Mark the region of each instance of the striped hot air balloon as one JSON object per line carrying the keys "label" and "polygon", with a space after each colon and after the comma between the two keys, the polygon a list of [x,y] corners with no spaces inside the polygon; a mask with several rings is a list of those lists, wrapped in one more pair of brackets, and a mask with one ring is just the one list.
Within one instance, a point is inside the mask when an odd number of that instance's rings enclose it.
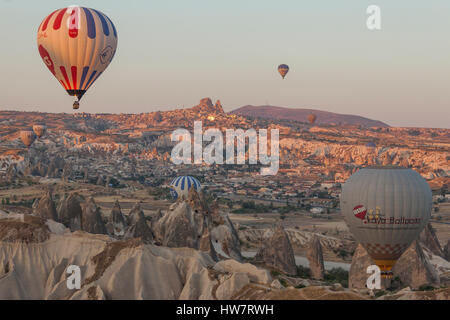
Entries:
{"label": "striped hot air balloon", "polygon": [[185,196],[185,198],[187,198],[190,188],[193,187],[197,192],[201,190],[201,185],[199,181],[195,178],[191,176],[179,176],[172,180],[171,184],[170,185],[170,191],[173,198],[176,199],[180,197]]}
{"label": "striped hot air balloon", "polygon": [[284,79],[286,75],[289,71],[289,66],[285,64],[282,64],[278,66],[278,71],[282,77]]}
{"label": "striped hot air balloon", "polygon": [[390,277],[392,274],[391,270],[397,260],[418,236],[428,222],[431,214],[432,202],[432,195],[428,183],[416,172],[410,169],[392,166],[375,166],[362,169],[353,174],[345,183],[342,188],[341,201],[341,210],[348,226],[355,239],[363,245],[376,264],[380,267],[383,277]]}
{"label": "striped hot air balloon", "polygon": [[307,117],[308,120],[310,124],[314,124],[317,118],[317,116],[316,115],[312,113],[313,114],[309,114]]}
{"label": "striped hot air balloon", "polygon": [[47,67],[65,89],[69,95],[77,97],[78,102],[109,65],[115,54],[118,40],[116,28],[110,19],[104,14],[94,9],[76,6],[56,10],[45,18],[39,27],[37,37],[38,50]]}
{"label": "striped hot air balloon", "polygon": [[46,129],[46,126],[43,124],[35,124],[37,125],[33,125],[33,127],[32,127],[34,132],[38,138],[42,137],[45,133]]}
{"label": "striped hot air balloon", "polygon": [[20,132],[20,137],[24,145],[25,145],[29,148],[32,145],[36,138],[36,136],[32,130],[24,130]]}

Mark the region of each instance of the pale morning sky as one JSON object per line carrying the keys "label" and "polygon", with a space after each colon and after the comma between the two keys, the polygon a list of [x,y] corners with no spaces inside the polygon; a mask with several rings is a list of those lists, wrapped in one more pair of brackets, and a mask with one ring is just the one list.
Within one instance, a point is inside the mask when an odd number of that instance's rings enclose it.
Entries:
{"label": "pale morning sky", "polygon": [[[76,4],[97,9],[108,15],[117,27],[119,37],[118,50],[112,63],[82,100],[80,111],[93,112],[131,113],[146,112],[194,106],[203,96],[221,100],[226,112],[246,104],[310,108],[334,112],[355,114],[383,121],[395,126],[417,126],[450,128],[450,0],[348,0],[344,1],[328,0],[225,0],[131,0],[127,1],[109,0],[70,1],[62,0],[0,0],[0,109],[57,112],[72,112],[70,98],[41,61],[36,44],[36,31],[43,18],[55,9]],[[382,31],[369,31],[366,26],[366,8],[372,4],[381,6]],[[286,80],[282,81],[275,68],[282,63],[288,64],[291,69]]]}

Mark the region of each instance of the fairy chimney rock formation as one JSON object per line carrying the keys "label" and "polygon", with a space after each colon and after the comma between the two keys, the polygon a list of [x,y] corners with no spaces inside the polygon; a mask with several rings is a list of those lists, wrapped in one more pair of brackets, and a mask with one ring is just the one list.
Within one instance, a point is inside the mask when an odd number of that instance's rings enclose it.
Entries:
{"label": "fairy chimney rock formation", "polygon": [[255,257],[256,262],[262,263],[267,266],[278,270],[286,274],[295,275],[297,271],[293,249],[288,236],[281,224],[277,224],[274,229],[266,231],[261,242],[261,245]]}
{"label": "fairy chimney rock formation", "polygon": [[126,231],[124,237],[126,239],[136,238],[140,238],[144,243],[152,243],[154,239],[153,233],[147,223],[147,220],[142,209],[141,208],[138,202],[131,210],[129,215],[129,219],[130,227]]}
{"label": "fairy chimney rock formation", "polygon": [[403,285],[407,285],[413,289],[417,289],[423,286],[439,286],[440,280],[438,275],[434,267],[427,259],[420,245],[419,241],[415,240],[412,244],[402,255],[395,264],[392,270],[395,277],[399,277]]}
{"label": "fairy chimney rock formation", "polygon": [[431,225],[431,223],[428,223],[420,234],[419,241],[434,254],[442,257],[445,255],[444,254],[439,241],[438,239],[435,231]]}
{"label": "fairy chimney rock formation", "polygon": [[102,219],[101,212],[100,208],[96,205],[94,200],[91,196],[82,206],[82,230],[90,233],[97,234],[107,234],[106,227]]}
{"label": "fairy chimney rock formation", "polygon": [[315,234],[311,240],[306,254],[308,259],[312,277],[315,279],[323,279],[325,271],[323,259],[323,253],[321,244],[319,238]]}
{"label": "fairy chimney rock formation", "polygon": [[113,207],[111,211],[110,220],[109,222],[112,228],[112,233],[110,230],[110,233],[114,235],[116,237],[120,237],[124,236],[126,227],[127,227],[126,219],[121,210],[120,204],[119,204],[118,200],[116,200]]}
{"label": "fairy chimney rock formation", "polygon": [[53,200],[52,195],[50,191],[48,191],[39,201],[35,210],[34,213],[38,216],[45,219],[50,219],[56,221],[58,220],[55,204]]}
{"label": "fairy chimney rock formation", "polygon": [[353,255],[353,256],[349,272],[348,286],[352,289],[361,289],[366,288],[367,280],[368,276],[367,271],[367,267],[374,264],[373,260],[369,255],[365,248],[359,243]]}
{"label": "fairy chimney rock formation", "polygon": [[73,193],[68,196],[66,194],[61,200],[57,210],[58,214],[58,220],[72,231],[81,230],[82,218],[82,209],[80,204],[79,195],[75,193]]}

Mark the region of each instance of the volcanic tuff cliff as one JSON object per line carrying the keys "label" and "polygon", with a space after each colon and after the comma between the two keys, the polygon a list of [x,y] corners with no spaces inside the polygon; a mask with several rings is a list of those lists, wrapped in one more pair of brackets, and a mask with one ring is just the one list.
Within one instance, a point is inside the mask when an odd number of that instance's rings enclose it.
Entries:
{"label": "volcanic tuff cliff", "polygon": [[[144,244],[138,239],[123,241],[114,241],[106,235],[95,235],[79,231],[72,233],[62,225],[53,221],[27,215],[15,214],[7,214],[0,212],[0,299],[200,299],[229,298],[244,285],[252,283],[268,283],[272,280],[269,272],[247,264],[242,264],[236,261],[226,260],[215,263],[208,254],[188,248],[170,248]],[[66,269],[70,265],[78,265],[82,270],[82,286],[80,290],[69,290],[66,283],[67,279]]]}

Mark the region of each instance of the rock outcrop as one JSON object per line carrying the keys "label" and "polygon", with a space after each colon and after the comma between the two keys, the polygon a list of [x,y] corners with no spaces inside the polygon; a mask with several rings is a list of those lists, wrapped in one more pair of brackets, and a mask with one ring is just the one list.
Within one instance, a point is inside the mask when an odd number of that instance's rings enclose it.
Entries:
{"label": "rock outcrop", "polygon": [[[310,243],[313,237],[316,236],[318,237],[323,249],[327,249],[331,251],[340,248],[344,248],[348,251],[352,251],[356,247],[352,241],[344,240],[334,237],[327,235],[317,234],[317,233],[295,229],[285,228],[285,230],[294,249],[294,250],[299,249],[303,250],[308,249]],[[243,241],[253,245],[258,244],[263,236],[267,229],[260,229],[246,228],[238,231],[239,237]]]}
{"label": "rock outcrop", "polygon": [[123,237],[125,233],[125,231],[127,227],[126,217],[123,215],[119,202],[116,200],[110,214],[109,223],[106,225],[112,229],[107,231],[110,232],[108,233],[118,238]]}
{"label": "rock outcrop", "polygon": [[232,258],[238,261],[242,261],[243,260],[240,249],[240,241],[236,230],[232,222],[227,214],[221,215],[218,212],[217,215],[220,215],[221,223],[219,224],[214,223],[210,224],[211,232],[210,230],[212,244],[217,254],[224,258]]}
{"label": "rock outcrop", "polygon": [[211,257],[223,258],[227,259],[232,258],[242,262],[242,257],[240,251],[240,243],[237,233],[227,215],[221,215],[215,205],[209,205],[203,193],[198,193],[192,187],[189,191],[187,199],[179,198],[169,209],[164,215],[158,218],[153,227],[156,240],[164,246],[173,247],[188,247],[205,251],[211,254]]}
{"label": "rock outcrop", "polygon": [[309,262],[309,266],[311,273],[312,278],[319,280],[324,278],[325,272],[323,257],[322,247],[319,240],[317,236],[314,236],[310,244],[306,255]]}
{"label": "rock outcrop", "polygon": [[440,280],[438,275],[435,269],[427,259],[418,241],[414,241],[410,247],[406,250],[398,260],[392,269],[394,276],[399,278],[403,285],[409,286],[413,289],[417,289],[423,286],[439,286]]}
{"label": "rock outcrop", "polygon": [[51,219],[55,221],[59,220],[58,219],[57,210],[56,212],[55,204],[53,200],[52,195],[50,191],[49,191],[40,199],[36,209],[34,212],[35,215],[40,217],[44,219]]}
{"label": "rock outcrop", "polygon": [[255,257],[255,262],[260,263],[290,275],[295,275],[297,272],[294,253],[288,237],[281,224],[277,224],[273,230],[268,230],[261,240],[260,247]]}
{"label": "rock outcrop", "polygon": [[202,100],[201,98],[199,105],[196,106],[191,109],[195,112],[206,113],[224,113],[222,106],[219,99],[213,106],[213,104],[210,98],[203,98]]}
{"label": "rock outcrop", "polygon": [[[2,214],[0,211],[0,243],[5,242],[30,244],[31,243],[39,243],[48,240],[50,236],[50,231],[46,223],[46,219],[39,217],[26,214]],[[1,258],[0,260],[0,279],[1,277],[1,270],[5,270],[1,268]],[[8,264],[8,270],[12,266]],[[10,261],[7,259],[3,261]]]}
{"label": "rock outcrop", "polygon": [[366,284],[368,277],[367,271],[367,267],[374,264],[373,259],[369,255],[364,247],[359,243],[353,255],[352,261],[349,272],[349,279],[348,284],[349,288],[360,289],[367,288]]}
{"label": "rock outcrop", "polygon": [[213,268],[216,271],[224,273],[245,273],[248,277],[251,282],[263,284],[272,282],[272,278],[269,271],[264,269],[259,268],[249,263],[241,263],[233,259],[229,259],[227,260],[223,260],[216,263]]}
{"label": "rock outcrop", "polygon": [[99,175],[97,179],[96,184],[97,185],[103,186],[104,184],[104,182],[103,177]]}
{"label": "rock outcrop", "polygon": [[394,293],[382,296],[378,300],[432,300],[444,300],[448,301],[450,298],[450,288],[446,288],[438,289],[430,291],[413,291],[410,287],[406,287],[406,288]]}
{"label": "rock outcrop", "polygon": [[68,196],[64,195],[59,204],[57,209],[58,215],[58,221],[65,225],[73,231],[81,230],[82,220],[82,210],[80,202],[80,197],[77,193],[73,193]]}
{"label": "rock outcrop", "polygon": [[231,298],[238,292],[243,288],[250,283],[250,281],[246,273],[242,273],[238,272],[238,273],[223,275],[220,280],[220,284],[217,288],[216,293],[216,297],[218,300],[222,300]]}
{"label": "rock outcrop", "polygon": [[284,289],[276,289],[266,290],[266,288],[250,283],[232,297],[236,300],[370,300],[369,296],[362,293],[354,292],[349,290],[337,291],[331,286],[309,286],[304,288],[298,289],[291,287]]}
{"label": "rock outcrop", "polygon": [[[57,300],[78,299],[89,300],[112,299],[148,299],[152,300],[185,299],[197,300],[208,299],[230,299],[245,286],[253,284],[267,287],[272,280],[269,272],[249,264],[242,264],[234,260],[214,262],[208,254],[189,248],[170,248],[145,244],[135,239],[124,241],[113,241],[105,235],[91,234],[80,231],[72,233],[55,233],[51,230],[62,229],[54,224],[47,228],[44,219],[32,216],[25,216],[26,221],[21,221],[23,215],[8,216],[4,219],[0,217],[0,299],[53,299]],[[67,289],[67,268],[71,265],[76,265],[80,267],[82,275],[81,290],[71,290]],[[33,245],[28,245],[22,236],[7,239],[1,237],[2,234],[12,235],[14,230],[21,230],[26,239],[33,239]],[[35,231],[45,225],[45,237]]]}
{"label": "rock outcrop", "polygon": [[148,226],[146,218],[142,209],[141,208],[138,202],[132,209],[129,214],[129,218],[130,226],[126,231],[124,237],[126,239],[136,238],[140,238],[144,243],[152,243],[153,239],[154,239],[153,234],[149,226]]}
{"label": "rock outcrop", "polygon": [[209,253],[213,260],[216,261],[218,260],[217,254],[214,247],[212,243],[211,235],[208,226],[207,228],[207,223],[206,216],[204,220],[203,232],[201,236],[200,235],[199,246],[198,250]]}
{"label": "rock outcrop", "polygon": [[106,227],[102,219],[101,211],[99,207],[97,207],[94,200],[91,196],[82,206],[82,222],[81,229],[84,231],[95,234],[107,234]]}
{"label": "rock outcrop", "polygon": [[446,260],[450,262],[450,238],[444,248],[443,252],[443,256]]}
{"label": "rock outcrop", "polygon": [[436,255],[443,257],[444,255],[440,243],[438,239],[435,231],[431,225],[431,223],[428,223],[423,230],[420,235],[419,240],[422,244]]}
{"label": "rock outcrop", "polygon": [[195,220],[193,211],[187,202],[178,202],[176,208],[172,207],[157,223],[155,227],[155,232],[159,240],[163,246],[172,247],[183,247],[198,248],[198,239],[201,234],[200,233],[201,227],[199,227]]}

